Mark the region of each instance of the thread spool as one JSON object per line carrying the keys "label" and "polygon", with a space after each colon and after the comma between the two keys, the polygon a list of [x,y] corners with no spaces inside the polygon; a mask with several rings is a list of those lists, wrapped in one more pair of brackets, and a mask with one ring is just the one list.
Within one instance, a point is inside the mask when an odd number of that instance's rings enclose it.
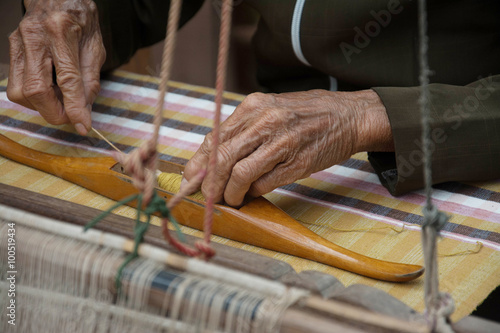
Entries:
{"label": "thread spool", "polygon": [[[182,179],[182,175],[173,173],[160,173],[157,179],[159,187],[169,192],[173,193],[177,193],[180,191],[180,187]],[[187,197],[197,200],[205,202],[206,201],[201,191],[199,191]]]}

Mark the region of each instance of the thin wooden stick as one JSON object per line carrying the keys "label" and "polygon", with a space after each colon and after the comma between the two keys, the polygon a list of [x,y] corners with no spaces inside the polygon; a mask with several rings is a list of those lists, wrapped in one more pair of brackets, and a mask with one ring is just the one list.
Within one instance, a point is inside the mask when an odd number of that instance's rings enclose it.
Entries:
{"label": "thin wooden stick", "polygon": [[118,148],[110,141],[101,133],[93,127],[91,127],[91,130],[95,132],[98,136],[111,146],[111,147],[117,151],[117,152],[122,153],[122,151]]}

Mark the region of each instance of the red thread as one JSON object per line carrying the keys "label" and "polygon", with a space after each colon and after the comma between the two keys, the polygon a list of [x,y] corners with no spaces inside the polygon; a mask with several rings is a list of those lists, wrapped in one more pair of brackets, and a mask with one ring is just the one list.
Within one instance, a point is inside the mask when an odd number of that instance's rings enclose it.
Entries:
{"label": "red thread", "polygon": [[222,4],[220,33],[219,38],[219,48],[216,75],[216,82],[215,109],[213,129],[212,133],[213,137],[209,159],[207,179],[209,192],[207,197],[205,213],[204,219],[205,243],[209,245],[213,221],[214,201],[215,195],[214,190],[218,148],[219,144],[219,127],[221,119],[221,111],[227,68],[227,62],[229,47],[230,28],[232,17],[232,0],[224,0]]}
{"label": "red thread", "polygon": [[[123,165],[124,169],[132,178],[134,186],[143,193],[143,203],[147,206],[151,200],[156,183],[154,170],[157,169],[158,162],[157,145],[162,118],[162,114],[174,52],[176,35],[181,9],[182,0],[172,0],[170,6],[164,52],[162,62],[162,66],[158,100],[154,116],[154,131],[151,138],[130,154],[116,154],[115,159]],[[217,151],[219,143],[219,127],[221,116],[221,110],[226,76],[232,8],[232,0],[224,0],[222,7],[221,24],[219,40],[219,51],[217,64],[216,81],[215,109],[212,146],[209,160],[207,181],[209,190],[205,211],[204,222],[204,239],[195,243],[193,248],[181,242],[171,235],[168,225],[169,219],[162,218],[162,232],[165,239],[173,246],[186,255],[201,257],[209,260],[215,253],[210,244],[210,238],[213,224],[215,171],[217,162]],[[167,209],[171,209],[183,198],[185,190],[175,195],[167,205]],[[204,170],[191,181],[195,184],[200,183],[205,175]]]}
{"label": "red thread", "polygon": [[[215,193],[213,192],[215,181],[215,173],[217,161],[217,153],[219,142],[219,126],[221,118],[221,111],[227,67],[227,61],[229,46],[229,41],[232,10],[232,0],[224,0],[222,5],[221,24],[219,40],[219,51],[217,64],[216,81],[215,110],[213,130],[213,136],[211,152],[209,159],[207,180],[209,191],[206,203],[204,219],[204,237],[203,241],[196,241],[194,249],[180,242],[171,235],[168,226],[168,219],[162,219],[162,229],[164,238],[181,252],[190,256],[203,257],[205,260],[211,258],[215,253],[210,244],[210,237],[212,231]],[[201,180],[205,175],[203,170],[197,178],[201,176]],[[172,203],[176,203],[177,196],[172,199]],[[191,180],[196,184],[198,180]],[[165,55],[171,56],[169,53]]]}

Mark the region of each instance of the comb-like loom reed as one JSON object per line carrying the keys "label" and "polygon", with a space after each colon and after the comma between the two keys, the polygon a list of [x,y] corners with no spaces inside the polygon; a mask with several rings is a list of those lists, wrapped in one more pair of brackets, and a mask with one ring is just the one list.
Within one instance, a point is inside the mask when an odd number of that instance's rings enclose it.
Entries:
{"label": "comb-like loom reed", "polygon": [[[5,258],[7,222],[15,223],[17,243],[19,249],[17,265],[23,268],[23,276],[17,283],[19,305],[17,314],[20,325],[15,327],[8,326],[5,315],[0,320],[1,331],[28,332],[60,331],[83,332],[164,332],[167,326],[169,332],[322,332],[345,328],[346,319],[356,327],[374,328],[382,332],[425,332],[425,326],[374,313],[348,305],[310,295],[307,291],[285,285],[281,283],[190,258],[185,258],[143,243],[139,252],[142,256],[129,265],[124,272],[122,283],[122,293],[117,296],[114,281],[116,271],[133,241],[92,229],[83,234],[81,227],[0,205],[0,258]],[[4,282],[0,286],[2,307],[6,305],[6,286]],[[6,263],[2,259],[0,263],[1,277],[5,281]],[[319,314],[323,319],[319,322],[315,322]],[[297,321],[297,315],[304,320]],[[348,332],[359,332],[355,329]]]}
{"label": "comb-like loom reed", "polygon": [[[48,332],[52,331],[75,332],[161,332],[165,322],[156,320],[144,320],[143,315],[168,319],[170,329],[180,332],[200,331],[221,332],[268,332],[276,331],[277,320],[285,309],[306,293],[293,288],[289,289],[278,283],[259,278],[250,280],[245,273],[235,272],[193,259],[188,259],[185,267],[189,274],[163,265],[165,260],[178,264],[184,262],[183,258],[144,246],[140,253],[153,257],[163,258],[162,262],[142,257],[131,263],[124,272],[122,293],[116,294],[114,280],[118,267],[124,259],[125,250],[130,241],[94,230],[84,234],[81,227],[34,216],[18,210],[7,209],[3,205],[0,209],[1,216],[8,221],[16,220],[17,265],[24,273],[17,275],[18,325],[12,327],[2,318],[1,331],[14,328],[16,332]],[[6,258],[7,239],[4,235],[0,240],[0,255]],[[7,236],[8,223],[1,223],[0,232]],[[0,286],[3,294],[6,290],[5,283]],[[193,274],[197,269],[201,274]],[[107,241],[113,246],[106,246]],[[4,273],[8,270],[2,267]],[[37,323],[35,330],[33,323]]]}

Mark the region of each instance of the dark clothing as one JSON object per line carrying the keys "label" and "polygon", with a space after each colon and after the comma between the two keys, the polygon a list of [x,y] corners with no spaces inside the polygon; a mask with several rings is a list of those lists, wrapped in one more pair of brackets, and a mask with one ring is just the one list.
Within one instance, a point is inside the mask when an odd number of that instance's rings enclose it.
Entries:
{"label": "dark clothing", "polygon": [[[420,113],[417,102],[419,91],[417,1],[403,0],[306,0],[247,0],[260,14],[260,21],[253,41],[258,63],[258,80],[268,92],[278,92],[321,89],[355,90],[373,88],[381,98],[387,110],[393,133],[396,153],[369,153],[369,158],[381,181],[394,195],[421,188],[423,184]],[[474,181],[500,178],[500,74],[500,0],[429,0],[428,7],[429,64],[433,72],[430,85],[433,144],[433,178],[435,183],[450,181]],[[100,10],[102,30],[108,54],[106,69],[127,61],[138,48],[152,44],[164,37],[169,0],[95,0]],[[184,0],[182,23],[188,20],[200,6],[202,1]]]}
{"label": "dark clothing", "polygon": [[[98,8],[100,19],[100,27],[107,53],[106,57],[106,61],[102,69],[104,71],[108,71],[128,62],[138,49],[149,46],[160,41],[165,38],[168,15],[168,10],[170,6],[170,1],[166,0],[94,0]],[[203,0],[184,0],[179,25],[182,26],[197,12],[203,3]]]}

